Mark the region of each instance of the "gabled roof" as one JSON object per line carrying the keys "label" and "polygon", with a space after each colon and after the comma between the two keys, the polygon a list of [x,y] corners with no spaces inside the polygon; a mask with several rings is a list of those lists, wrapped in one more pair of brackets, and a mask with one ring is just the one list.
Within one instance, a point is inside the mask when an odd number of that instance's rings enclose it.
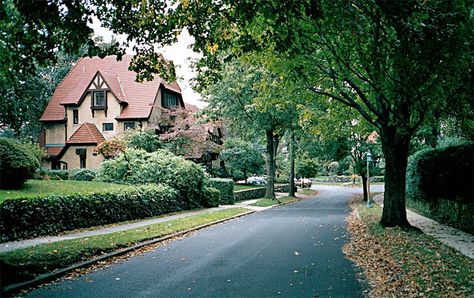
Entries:
{"label": "gabled roof", "polygon": [[58,86],[55,91],[40,121],[61,121],[65,119],[65,112],[64,105],[78,104],[95,75],[99,72],[109,87],[112,93],[116,96],[119,101],[128,103],[120,115],[120,119],[143,118],[148,118],[151,112],[156,95],[160,86],[181,94],[181,90],[178,84],[175,82],[168,84],[156,74],[154,80],[140,83],[135,82],[136,73],[127,69],[133,57],[132,55],[124,55],[121,61],[117,61],[115,56],[107,56],[103,59],[96,57],[91,58],[87,57],[79,59],[76,64]]}
{"label": "gabled roof", "polygon": [[49,157],[54,157],[59,156],[65,146],[47,146],[46,148],[46,152]]}
{"label": "gabled roof", "polygon": [[85,144],[89,143],[94,144],[99,144],[106,140],[94,124],[85,122],[81,125],[67,141],[66,144]]}

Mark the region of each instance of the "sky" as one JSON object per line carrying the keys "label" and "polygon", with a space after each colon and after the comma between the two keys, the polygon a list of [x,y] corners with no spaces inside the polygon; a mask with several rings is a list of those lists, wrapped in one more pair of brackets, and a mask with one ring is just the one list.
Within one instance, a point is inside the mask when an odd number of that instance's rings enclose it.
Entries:
{"label": "sky", "polygon": [[[196,74],[191,67],[191,59],[197,59],[200,57],[198,53],[192,51],[189,47],[194,42],[194,38],[190,36],[187,30],[184,30],[178,38],[178,42],[170,46],[158,49],[159,52],[162,53],[165,59],[173,61],[176,68],[176,72],[178,77],[178,82],[181,88],[184,101],[202,108],[206,104],[201,101],[201,96],[192,89],[190,81]],[[97,36],[102,36],[105,42],[110,41],[113,35],[111,31],[102,27],[100,21],[94,17],[93,22],[90,26],[94,29],[94,34]],[[116,39],[120,41],[125,40],[125,36],[115,36]],[[127,54],[135,54],[130,46],[127,50]]]}

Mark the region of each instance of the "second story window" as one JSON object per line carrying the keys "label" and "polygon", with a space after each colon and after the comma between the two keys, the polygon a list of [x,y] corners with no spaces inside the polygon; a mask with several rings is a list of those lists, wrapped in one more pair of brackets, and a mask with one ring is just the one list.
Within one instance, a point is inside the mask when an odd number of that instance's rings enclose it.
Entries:
{"label": "second story window", "polygon": [[103,91],[94,91],[92,94],[92,106],[95,108],[105,108],[106,106],[106,96],[105,91],[101,90]]}
{"label": "second story window", "polygon": [[79,117],[78,110],[73,110],[73,124],[78,124],[79,122]]}
{"label": "second story window", "polygon": [[178,95],[175,93],[170,92],[165,90],[163,90],[162,106],[165,108],[175,108],[178,104]]}
{"label": "second story window", "polygon": [[113,125],[113,123],[103,123],[103,125],[102,130],[105,131],[112,131],[114,130]]}

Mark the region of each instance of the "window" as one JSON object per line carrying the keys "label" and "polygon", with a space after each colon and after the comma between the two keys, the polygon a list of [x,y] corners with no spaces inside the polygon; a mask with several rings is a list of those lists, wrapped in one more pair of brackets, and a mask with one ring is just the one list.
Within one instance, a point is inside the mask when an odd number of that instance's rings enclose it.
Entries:
{"label": "window", "polygon": [[178,97],[176,93],[172,93],[167,91],[164,91],[163,94],[163,100],[162,104],[164,108],[172,108],[177,106],[178,102]]}
{"label": "window", "polygon": [[127,121],[125,122],[124,123],[124,130],[128,130],[133,129],[131,130],[135,129],[135,122],[133,121]]}
{"label": "window", "polygon": [[77,124],[79,123],[79,119],[78,110],[73,110],[73,124]]}
{"label": "window", "polygon": [[105,131],[112,131],[114,130],[113,125],[113,123],[103,123],[103,125],[102,130]]}
{"label": "window", "polygon": [[93,107],[102,108],[106,106],[106,100],[105,91],[94,91],[93,94],[93,100],[92,105]]}
{"label": "window", "polygon": [[81,148],[79,149],[80,148],[76,149],[76,154],[79,155],[79,160],[80,168],[86,168],[86,153],[87,153],[86,149]]}

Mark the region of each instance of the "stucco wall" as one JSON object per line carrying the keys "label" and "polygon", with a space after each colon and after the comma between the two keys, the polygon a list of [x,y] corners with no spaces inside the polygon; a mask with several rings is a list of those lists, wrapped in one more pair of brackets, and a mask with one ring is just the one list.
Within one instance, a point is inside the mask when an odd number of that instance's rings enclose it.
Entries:
{"label": "stucco wall", "polygon": [[66,151],[62,156],[61,161],[68,163],[68,169],[75,169],[80,168],[80,157],[76,153],[76,149],[86,149],[86,168],[92,169],[99,168],[104,158],[101,154],[93,155],[93,152],[97,145],[85,145],[83,146],[69,146]]}
{"label": "stucco wall", "polygon": [[[123,123],[120,124],[115,118],[119,116],[122,108],[114,96],[110,91],[107,91],[107,113],[103,110],[95,110],[93,115],[91,108],[91,102],[92,98],[91,93],[87,95],[79,107],[67,107],[66,111],[67,117],[67,123],[68,129],[67,128],[68,139],[84,122],[94,123],[102,134],[106,140],[115,136],[119,132],[123,131]],[[114,131],[103,131],[102,123],[113,123],[114,127]],[[73,124],[73,110],[78,109],[79,123],[77,124]]]}
{"label": "stucco wall", "polygon": [[47,123],[44,125],[45,129],[45,143],[48,145],[57,144],[57,145],[61,144],[65,144],[65,127],[64,123],[50,124]]}

